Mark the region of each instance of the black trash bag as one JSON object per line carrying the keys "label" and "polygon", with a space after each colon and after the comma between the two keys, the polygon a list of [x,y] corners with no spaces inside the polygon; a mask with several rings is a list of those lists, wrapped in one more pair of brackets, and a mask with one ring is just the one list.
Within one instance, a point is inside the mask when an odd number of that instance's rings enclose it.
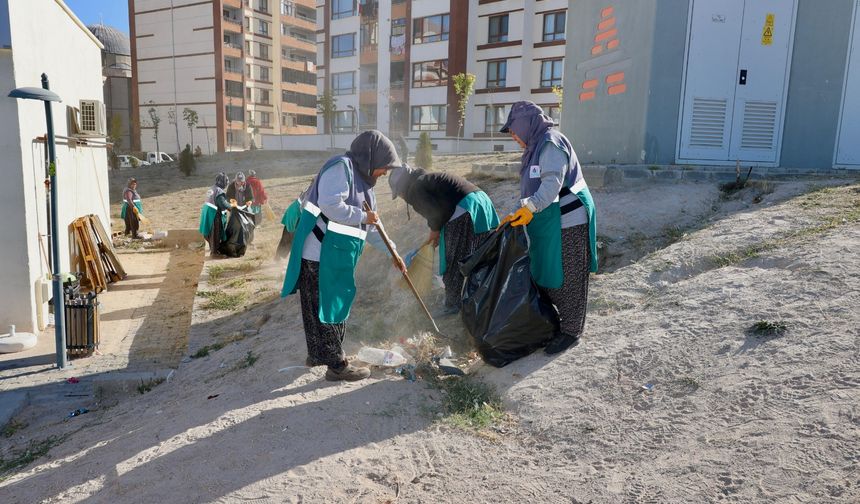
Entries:
{"label": "black trash bag", "polygon": [[462,295],[462,321],[473,338],[485,362],[497,367],[502,367],[546,345],[558,329],[558,312],[547,296],[531,279],[528,241],[523,227],[506,226],[490,235],[472,255],[460,262],[460,270],[465,279]]}
{"label": "black trash bag", "polygon": [[253,242],[254,232],[254,222],[253,214],[241,210],[234,207],[230,213],[226,228],[226,240],[221,242],[219,248],[219,252],[229,257],[242,257],[245,253],[247,245]]}

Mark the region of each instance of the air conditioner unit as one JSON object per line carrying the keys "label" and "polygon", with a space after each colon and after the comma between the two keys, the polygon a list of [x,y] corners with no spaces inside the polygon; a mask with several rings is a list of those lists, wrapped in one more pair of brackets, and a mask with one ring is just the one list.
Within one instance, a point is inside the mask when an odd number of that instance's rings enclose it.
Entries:
{"label": "air conditioner unit", "polygon": [[79,136],[86,137],[106,137],[106,117],[104,104],[97,100],[80,100],[80,123]]}

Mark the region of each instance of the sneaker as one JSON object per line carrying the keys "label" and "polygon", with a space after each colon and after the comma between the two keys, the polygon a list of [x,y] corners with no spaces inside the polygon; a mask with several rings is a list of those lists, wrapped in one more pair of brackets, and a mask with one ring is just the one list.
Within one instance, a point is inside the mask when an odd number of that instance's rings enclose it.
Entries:
{"label": "sneaker", "polygon": [[569,348],[575,346],[580,342],[580,335],[571,335],[563,333],[559,333],[553,337],[547,345],[544,350],[546,354],[551,355],[563,352]]}
{"label": "sneaker", "polygon": [[357,381],[368,378],[372,372],[367,368],[358,367],[348,364],[343,367],[338,369],[329,367],[325,375],[326,381]]}

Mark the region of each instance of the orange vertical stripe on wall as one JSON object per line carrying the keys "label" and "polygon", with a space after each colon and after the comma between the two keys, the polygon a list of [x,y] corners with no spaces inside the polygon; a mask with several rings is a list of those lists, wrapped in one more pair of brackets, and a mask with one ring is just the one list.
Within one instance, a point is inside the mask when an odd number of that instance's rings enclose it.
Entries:
{"label": "orange vertical stripe on wall", "polygon": [[607,43],[607,48],[611,50],[612,49],[616,48],[619,44],[619,40],[617,39],[613,39]]}
{"label": "orange vertical stripe on wall", "polygon": [[602,31],[611,27],[615,25],[616,18],[612,17],[603,21],[598,24],[598,31]]}
{"label": "orange vertical stripe on wall", "polygon": [[607,18],[611,16],[614,12],[614,8],[610,6],[605,8],[601,11],[601,17],[603,18]]}
{"label": "orange vertical stripe on wall", "polygon": [[613,37],[617,35],[617,29],[614,28],[610,30],[605,32],[600,33],[596,35],[594,40],[596,44],[602,41]]}
{"label": "orange vertical stripe on wall", "polygon": [[592,55],[596,55],[602,53],[604,48],[602,44],[599,44],[592,47],[591,52]]}
{"label": "orange vertical stripe on wall", "polygon": [[614,84],[623,81],[624,77],[624,72],[618,72],[608,75],[605,80],[607,84]]}
{"label": "orange vertical stripe on wall", "polygon": [[579,94],[579,99],[581,102],[590,100],[595,98],[595,96],[596,96],[594,91],[587,91],[589,92],[584,92]]}
{"label": "orange vertical stripe on wall", "polygon": [[599,84],[599,80],[595,79],[591,79],[593,80],[588,80],[583,83],[582,85],[582,89],[587,89],[585,90],[596,88]]}

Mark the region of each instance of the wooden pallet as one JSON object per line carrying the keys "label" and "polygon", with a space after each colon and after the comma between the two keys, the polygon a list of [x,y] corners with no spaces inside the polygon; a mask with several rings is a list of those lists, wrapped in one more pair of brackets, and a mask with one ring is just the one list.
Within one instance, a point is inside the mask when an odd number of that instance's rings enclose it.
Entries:
{"label": "wooden pallet", "polygon": [[79,256],[79,260],[83,267],[81,271],[85,272],[88,286],[91,290],[97,293],[101,292],[107,288],[107,280],[105,276],[100,254],[95,246],[90,226],[86,218],[78,218],[72,224],[73,233]]}
{"label": "wooden pallet", "polygon": [[97,215],[91,214],[87,217],[93,231],[97,246],[100,252],[107,276],[113,283],[127,278],[127,274],[120,262],[110,239]]}

